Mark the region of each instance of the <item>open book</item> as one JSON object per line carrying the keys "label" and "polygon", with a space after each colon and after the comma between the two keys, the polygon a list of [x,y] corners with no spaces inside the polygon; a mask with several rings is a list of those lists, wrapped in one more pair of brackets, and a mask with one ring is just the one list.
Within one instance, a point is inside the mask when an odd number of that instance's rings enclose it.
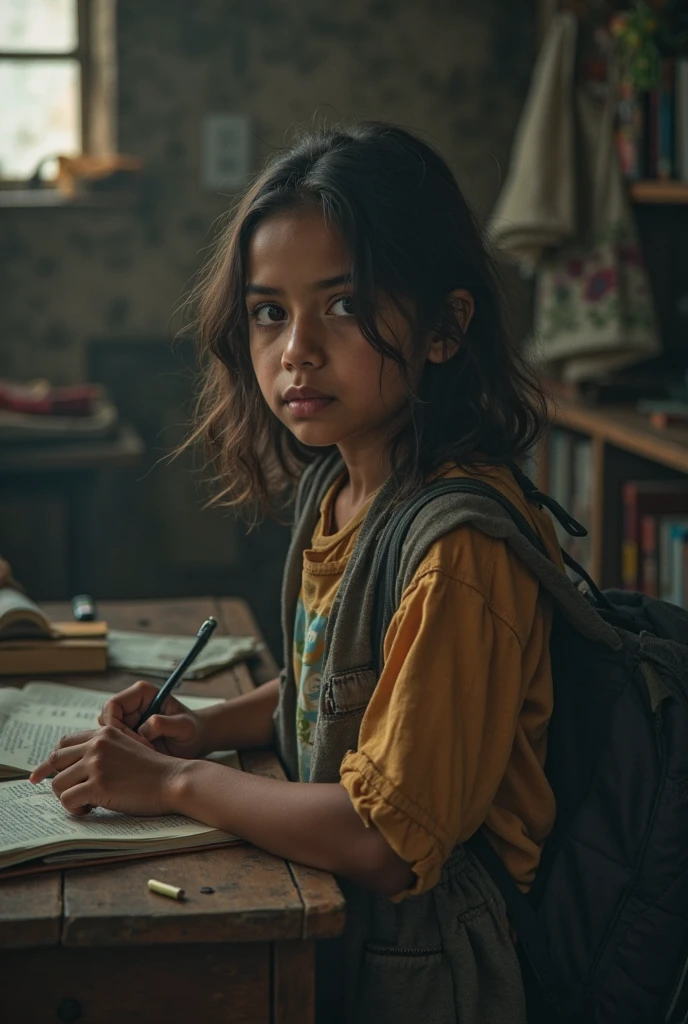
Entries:
{"label": "open book", "polygon": [[[16,781],[0,781],[0,870],[37,858],[58,864],[126,856],[138,856],[226,844],[237,839],[229,834],[181,816],[144,817],[126,815],[98,808],[83,818],[69,815],[54,795],[49,780],[34,786],[25,779],[34,766],[44,759],[64,734],[96,727],[99,711],[110,694],[51,683],[31,682],[21,690],[7,687],[0,690],[0,760],[4,779],[21,777]],[[194,710],[217,703],[220,699],[182,695],[180,699]],[[241,767],[234,751],[212,757],[234,767]]]}
{"label": "open book", "polygon": [[0,587],[0,675],[46,672],[103,672],[107,666],[107,625],[103,622],[51,622],[39,606],[18,590],[10,587]]}
{"label": "open book", "polygon": [[0,592],[0,641],[17,638],[50,637],[54,635],[51,624],[38,606],[21,592],[10,587],[1,587]]}

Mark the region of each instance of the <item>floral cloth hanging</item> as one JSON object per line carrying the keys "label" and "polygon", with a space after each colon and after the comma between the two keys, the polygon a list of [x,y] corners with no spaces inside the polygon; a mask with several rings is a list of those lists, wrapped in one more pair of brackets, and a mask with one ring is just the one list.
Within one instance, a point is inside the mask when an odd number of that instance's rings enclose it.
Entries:
{"label": "floral cloth hanging", "polygon": [[516,258],[525,272],[536,275],[535,330],[528,347],[531,359],[541,370],[574,383],[647,359],[660,349],[654,309],[636,228],[619,165],[614,138],[616,95],[613,63],[606,83],[578,80],[575,72],[577,23],[572,13],[556,15],[538,58],[528,96],[516,136],[509,174],[494,210],[490,227],[499,248]]}

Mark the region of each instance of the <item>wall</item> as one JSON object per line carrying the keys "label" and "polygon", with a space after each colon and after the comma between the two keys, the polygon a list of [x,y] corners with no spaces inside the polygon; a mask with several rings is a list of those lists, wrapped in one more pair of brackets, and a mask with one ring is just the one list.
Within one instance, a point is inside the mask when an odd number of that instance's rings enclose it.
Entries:
{"label": "wall", "polygon": [[[288,140],[292,124],[320,115],[391,119],[421,130],[448,156],[467,195],[481,213],[487,213],[497,193],[534,58],[536,43],[536,0],[355,0],[335,7],[320,0],[197,0],[119,0],[120,149],[143,156],[147,169],[146,197],[140,208],[127,211],[62,209],[0,210],[0,264],[3,268],[0,375],[20,377],[44,375],[59,383],[84,378],[100,360],[100,346],[121,340],[127,351],[127,373],[136,375],[136,345],[142,343],[142,374],[154,345],[165,349],[155,374],[176,372],[168,341],[182,321],[174,312],[208,244],[210,225],[226,210],[230,198],[203,192],[199,185],[200,118],[204,112],[249,112],[254,128],[256,162]],[[178,558],[180,573],[168,572],[165,587],[184,587],[184,558],[179,555],[201,531],[209,538],[201,564],[208,566],[214,545],[219,546],[213,582],[199,570],[185,586],[202,589],[205,579],[220,587],[222,565],[241,579],[243,533],[231,520],[200,512],[184,464],[154,469],[150,458],[145,471],[176,474],[143,506],[143,514],[168,520],[168,538],[151,556],[158,566]],[[140,564],[136,571],[105,557],[98,579],[101,590],[119,594],[145,590]],[[156,375],[141,397],[150,436],[156,437],[156,416],[176,430],[181,422],[180,406],[156,409]],[[265,589],[274,595],[278,571],[271,532]],[[179,512],[159,504],[171,485],[183,507]],[[116,499],[111,492],[101,515],[116,517]],[[264,607],[275,610],[273,595]]]}

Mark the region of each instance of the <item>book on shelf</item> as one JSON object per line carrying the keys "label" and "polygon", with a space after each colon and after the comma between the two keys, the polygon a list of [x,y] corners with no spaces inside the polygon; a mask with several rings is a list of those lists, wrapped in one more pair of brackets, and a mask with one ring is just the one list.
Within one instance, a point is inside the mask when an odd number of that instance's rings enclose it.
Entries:
{"label": "book on shelf", "polygon": [[[592,516],[592,498],[593,464],[592,442],[589,438],[575,437],[573,444],[573,464],[571,501],[569,510],[576,520],[589,530]],[[570,537],[568,545],[568,549],[573,558],[588,571],[590,567],[590,535],[583,537]]]}
{"label": "book on shelf", "polygon": [[666,60],[662,62],[661,80],[658,90],[658,105],[659,123],[657,127],[658,132],[657,161],[655,171],[656,177],[662,180],[668,180],[675,177],[676,162],[675,155],[677,146],[675,135],[677,127],[675,123],[674,84],[674,60]]}
{"label": "book on shelf", "polygon": [[651,179],[688,181],[688,56],[677,59],[666,58],[662,63],[660,82],[656,88],[646,92],[637,92],[627,74],[622,75],[619,83],[615,134],[621,169],[625,177],[631,180],[643,178]]}
{"label": "book on shelf", "polygon": [[107,666],[107,625],[103,622],[82,622],[76,621],[52,622],[39,607],[24,594],[12,587],[0,587],[0,675],[90,672],[104,671]]}
{"label": "book on shelf", "polygon": [[679,537],[674,539],[673,558],[673,584],[674,602],[681,607],[688,609],[688,591],[686,588],[686,576],[685,572],[686,560],[686,553],[688,549],[688,525],[681,530]]}
{"label": "book on shelf", "polygon": [[[644,589],[644,573],[649,572],[650,586],[654,578],[659,595],[662,596],[661,564],[666,565],[667,554],[663,553],[664,537],[662,523],[670,516],[688,516],[688,480],[627,480],[622,486],[622,505],[623,527],[621,569],[622,586],[627,589],[640,590]],[[659,522],[651,525],[649,521],[645,522],[645,539],[649,552],[647,559],[647,569],[642,533],[644,516],[659,517]]]}
{"label": "book on shelf", "polygon": [[641,516],[640,531],[641,589],[647,596],[655,598],[659,597],[659,572],[658,533],[658,517],[652,514],[645,514]]}
{"label": "book on shelf", "polygon": [[688,536],[688,515],[679,516],[652,514],[641,515],[640,541],[641,580],[640,589],[648,596],[665,600],[685,607],[688,600],[684,577],[686,537]]}
{"label": "book on shelf", "polygon": [[679,180],[688,181],[688,57],[677,60],[676,66],[676,119],[678,127],[677,132],[677,176]]}
{"label": "book on shelf", "polygon": [[[0,782],[0,874],[15,873],[118,859],[124,859],[227,844],[238,840],[229,834],[179,815],[155,817],[132,816],[97,808],[84,817],[74,817],[65,810],[53,793],[48,779],[34,787],[25,776],[50,753],[63,734],[97,727],[98,714],[109,693],[52,683],[36,681],[22,688],[0,687],[0,776],[5,780]],[[221,698],[206,698],[181,695],[182,702],[195,711],[219,702]],[[235,752],[221,752],[211,758],[233,767],[241,767]]]}
{"label": "book on shelf", "polygon": [[688,426],[688,401],[677,399],[668,399],[643,399],[636,402],[636,411],[648,417],[650,425],[657,429],[666,429],[671,426]]}
{"label": "book on shelf", "polygon": [[636,180],[642,177],[642,164],[641,157],[642,149],[643,113],[641,100],[629,75],[625,74],[619,79],[616,136],[617,146],[622,172],[627,179]]}
{"label": "book on shelf", "polygon": [[686,596],[684,590],[684,550],[688,536],[688,515],[682,519],[668,519],[662,524],[666,535],[665,545],[666,549],[666,560],[664,564],[660,563],[660,596],[664,599],[684,608]]}
{"label": "book on shelf", "polygon": [[[572,486],[573,458],[573,435],[570,431],[555,427],[551,432],[549,444],[548,475],[548,490],[552,497],[564,508],[569,510]],[[570,536],[556,520],[554,524],[560,544],[567,547]]]}
{"label": "book on shelf", "polygon": [[[550,434],[547,487],[552,497],[587,529],[589,529],[592,509],[592,443],[590,439],[561,428],[554,428]],[[554,523],[560,543],[583,568],[589,569],[590,549],[589,537],[577,538],[567,533],[559,523]]]}

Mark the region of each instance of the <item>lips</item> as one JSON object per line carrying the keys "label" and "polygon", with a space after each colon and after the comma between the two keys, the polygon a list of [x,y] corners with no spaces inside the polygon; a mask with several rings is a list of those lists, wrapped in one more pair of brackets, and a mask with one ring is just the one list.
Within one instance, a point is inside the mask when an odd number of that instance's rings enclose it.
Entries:
{"label": "lips", "polygon": [[324,399],[331,400],[332,396],[327,395],[317,389],[305,387],[296,387],[292,386],[286,390],[283,396],[283,400],[285,403]]}
{"label": "lips", "polygon": [[292,386],[286,390],[283,396],[284,403],[292,416],[300,420],[317,416],[334,402],[334,398],[314,388]]}

